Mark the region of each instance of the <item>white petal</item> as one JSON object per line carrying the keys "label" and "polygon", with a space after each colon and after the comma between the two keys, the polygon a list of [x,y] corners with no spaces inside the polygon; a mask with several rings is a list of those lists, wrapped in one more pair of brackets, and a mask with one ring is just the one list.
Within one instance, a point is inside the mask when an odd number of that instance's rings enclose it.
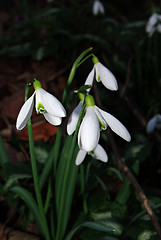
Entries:
{"label": "white petal", "polygon": [[155,116],[151,119],[149,121],[146,128],[147,133],[150,133],[155,129],[157,121],[157,115]]}
{"label": "white petal", "polygon": [[110,128],[117,134],[125,140],[129,142],[130,140],[131,142],[131,137],[128,131],[125,127],[120,121],[110,114],[104,111],[97,107],[103,117],[106,121]]}
{"label": "white petal", "polygon": [[149,32],[149,37],[151,37],[155,31],[156,31],[157,27],[152,27],[150,31]]}
{"label": "white petal", "polygon": [[161,129],[161,115],[159,114],[156,115],[157,119],[156,126],[157,129]]}
{"label": "white petal", "polygon": [[107,123],[103,117],[102,116],[97,107],[94,108],[94,109],[98,119],[101,126],[101,130],[104,129],[102,130],[106,130],[108,125],[107,124]]}
{"label": "white petal", "polygon": [[118,89],[118,85],[115,77],[109,69],[108,69],[99,62],[94,65],[95,66],[96,74],[96,80],[99,81],[99,76],[100,78],[100,79],[103,85],[107,88],[111,90],[116,90]]}
{"label": "white petal", "polygon": [[93,14],[96,15],[99,13],[105,14],[104,13],[104,8],[101,2],[97,0],[95,2],[94,0],[93,9]]}
{"label": "white petal", "polygon": [[157,29],[160,34],[161,32],[161,24],[158,24]]}
{"label": "white petal", "polygon": [[80,103],[78,105],[73,111],[69,118],[67,126],[67,131],[68,135],[70,135],[75,131],[76,127],[79,117],[83,102],[84,101],[80,101]]}
{"label": "white petal", "polygon": [[99,122],[94,110],[94,109],[92,106],[87,108],[85,116],[81,124],[78,135],[78,142],[80,149],[82,149],[88,152],[93,150],[97,145],[99,140],[100,134]]}
{"label": "white petal", "polygon": [[66,116],[66,112],[63,106],[57,98],[56,98],[52,95],[43,89],[41,88],[36,90],[36,94],[39,90],[39,92],[41,95],[41,97],[42,103],[46,111],[47,112],[51,114],[52,115],[59,117],[64,117]]}
{"label": "white petal", "polygon": [[61,124],[62,120],[62,118],[60,117],[56,117],[47,112],[44,112],[43,114],[46,120],[51,124],[57,126]]}
{"label": "white petal", "polygon": [[[94,75],[94,67],[91,72],[89,74],[84,84],[85,85],[93,85]],[[87,89],[87,92],[91,91],[90,90],[90,89],[91,88]]]}
{"label": "white petal", "polygon": [[80,165],[83,161],[87,153],[87,152],[83,150],[79,150],[79,151],[76,158],[76,165]]}
{"label": "white petal", "polygon": [[93,158],[100,160],[104,162],[107,162],[108,161],[108,157],[104,149],[101,145],[98,144],[94,150],[94,152],[95,153],[91,154]]}
{"label": "white petal", "polygon": [[33,109],[34,103],[34,99],[35,91],[32,96],[24,103],[18,115],[16,123],[16,127],[18,130],[22,130],[26,125],[31,117]]}
{"label": "white petal", "polygon": [[146,28],[146,32],[150,33],[152,30],[152,29],[157,22],[158,16],[159,15],[155,13],[153,14],[152,14],[147,23]]}

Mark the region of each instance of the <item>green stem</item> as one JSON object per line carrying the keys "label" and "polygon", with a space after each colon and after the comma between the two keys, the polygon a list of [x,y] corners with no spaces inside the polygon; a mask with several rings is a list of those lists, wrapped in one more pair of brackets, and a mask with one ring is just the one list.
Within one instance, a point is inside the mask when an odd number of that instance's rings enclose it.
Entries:
{"label": "green stem", "polygon": [[31,159],[32,170],[33,174],[34,183],[36,195],[38,205],[41,217],[44,229],[44,232],[46,240],[50,240],[50,237],[47,223],[44,210],[43,205],[42,199],[39,186],[38,173],[37,168],[35,155],[34,151],[34,147],[33,136],[32,129],[31,118],[28,123],[28,127],[29,143]]}
{"label": "green stem", "polygon": [[80,167],[81,184],[81,193],[83,197],[83,209],[85,214],[89,213],[88,212],[87,204],[85,192],[85,180],[84,171],[84,167],[82,164]]}
{"label": "green stem", "polygon": [[77,68],[85,61],[89,58],[92,57],[94,57],[94,54],[91,54],[89,55],[80,62],[77,66]]}
{"label": "green stem", "polygon": [[[76,60],[73,65],[70,72],[67,82],[66,88],[64,90],[62,100],[62,104],[64,104],[66,100],[67,96],[68,90],[72,82],[75,75],[76,69],[77,71],[78,66],[80,66],[80,62],[86,54],[92,50],[92,47],[91,47],[87,49],[82,53],[80,55]],[[61,129],[63,128],[59,127],[58,130],[57,134],[56,139],[54,150],[54,176],[56,172],[56,170],[57,162],[59,150],[61,138]],[[89,57],[91,55],[90,53]],[[88,57],[89,56],[85,57],[88,58]]]}
{"label": "green stem", "polygon": [[44,210],[46,215],[49,207],[50,200],[52,189],[51,185],[52,187],[51,182],[51,177],[50,177],[48,185],[47,195],[46,198]]}
{"label": "green stem", "polygon": [[58,219],[57,231],[56,234],[56,240],[60,240],[61,238],[60,239],[61,229],[61,224],[63,216],[63,212],[65,200],[65,190],[67,189],[65,189],[68,176],[70,168],[72,158],[75,147],[76,140],[79,128],[81,122],[85,107],[86,107],[85,103],[84,103],[81,110],[77,125],[72,141],[71,146],[68,157],[66,169],[63,181],[62,190],[62,195],[60,203],[60,207]]}
{"label": "green stem", "polygon": [[69,75],[66,87],[63,94],[62,103],[64,103],[67,97],[67,95],[68,89],[71,84],[75,74],[76,70],[78,67],[79,65],[80,67],[80,62],[85,55],[90,51],[93,49],[91,48],[89,48],[83,52],[76,60],[73,65]]}

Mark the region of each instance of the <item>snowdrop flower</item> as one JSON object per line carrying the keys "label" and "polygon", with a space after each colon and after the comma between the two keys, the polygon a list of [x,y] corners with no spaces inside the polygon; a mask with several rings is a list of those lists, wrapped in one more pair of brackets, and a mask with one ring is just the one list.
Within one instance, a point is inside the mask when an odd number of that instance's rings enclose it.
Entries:
{"label": "snowdrop flower", "polygon": [[33,84],[35,90],[31,97],[25,102],[20,111],[17,118],[16,127],[18,130],[22,130],[27,124],[29,120],[31,117],[34,105],[34,97],[36,98],[35,105],[36,111],[39,115],[39,113],[43,114],[45,118],[50,124],[55,125],[60,125],[62,121],[62,117],[64,117],[66,116],[66,112],[64,108],[57,98],[56,98],[52,95],[43,89],[39,81],[35,80]]}
{"label": "snowdrop flower", "polygon": [[[106,130],[107,126],[109,126],[114,132],[127,141],[131,141],[131,136],[127,130],[120,121],[110,114],[102,110],[96,106],[93,98],[90,94],[85,97],[86,107],[87,105],[85,115],[80,126],[78,134],[78,142],[79,148],[86,151],[87,152],[89,152],[96,148],[98,144],[100,136],[100,129]],[[69,135],[70,135],[75,131],[80,111],[79,107],[77,105],[77,109],[74,112],[70,122],[68,124],[67,129]]]}
{"label": "snowdrop flower", "polygon": [[104,14],[105,12],[104,6],[103,5],[99,0],[95,0],[93,4],[93,13],[94,15],[98,15],[99,13]]}
{"label": "snowdrop flower", "polygon": [[92,60],[93,60],[94,66],[92,70],[89,74],[85,82],[85,85],[91,85],[93,84],[94,76],[95,75],[97,82],[99,82],[101,81],[102,83],[107,89],[112,90],[116,90],[118,89],[118,85],[115,77],[111,71],[102,64],[101,64],[96,56],[94,56]]}
{"label": "snowdrop flower", "polygon": [[161,15],[160,15],[156,13],[152,14],[148,21],[146,25],[146,31],[149,35],[150,38],[156,30],[159,32],[161,32],[161,24],[158,22],[161,21]]}
{"label": "snowdrop flower", "polygon": [[95,149],[91,152],[87,152],[84,150],[79,150],[79,151],[76,158],[76,165],[80,165],[84,160],[86,156],[87,153],[91,155],[94,158],[99,160],[103,162],[107,162],[108,161],[108,157],[105,151],[102,146],[98,144]]}
{"label": "snowdrop flower", "polygon": [[147,125],[146,129],[147,133],[149,133],[153,132],[155,128],[160,129],[161,129],[161,115],[159,114],[156,115],[152,118],[150,119]]}

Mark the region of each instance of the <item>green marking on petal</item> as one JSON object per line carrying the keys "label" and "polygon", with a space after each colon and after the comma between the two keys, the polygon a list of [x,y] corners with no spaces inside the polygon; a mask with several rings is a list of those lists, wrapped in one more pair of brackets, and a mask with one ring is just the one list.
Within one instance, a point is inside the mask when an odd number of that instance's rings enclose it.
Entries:
{"label": "green marking on petal", "polygon": [[101,80],[99,75],[98,74],[98,79],[96,79],[98,83],[99,82],[101,81]]}
{"label": "green marking on petal", "polygon": [[106,127],[103,122],[99,121],[100,129],[106,130]]}
{"label": "green marking on petal", "polygon": [[45,109],[43,105],[41,104],[43,103],[38,103],[38,105],[37,110],[36,108],[37,113],[42,113],[40,114],[44,113]]}
{"label": "green marking on petal", "polygon": [[94,153],[93,149],[92,151],[88,152],[89,156],[90,155]]}

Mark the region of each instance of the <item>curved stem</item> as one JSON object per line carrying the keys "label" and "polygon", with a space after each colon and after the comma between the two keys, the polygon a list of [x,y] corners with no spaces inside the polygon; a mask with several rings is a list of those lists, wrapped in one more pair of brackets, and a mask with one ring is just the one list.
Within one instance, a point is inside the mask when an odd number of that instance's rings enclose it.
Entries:
{"label": "curved stem", "polygon": [[35,189],[37,201],[40,213],[42,222],[44,224],[42,224],[44,228],[44,233],[46,240],[50,240],[50,237],[47,222],[43,206],[42,198],[41,195],[39,185],[38,173],[37,168],[35,155],[34,151],[34,147],[33,136],[32,129],[31,118],[28,123],[28,127],[29,143],[31,159],[31,161],[33,176]]}

